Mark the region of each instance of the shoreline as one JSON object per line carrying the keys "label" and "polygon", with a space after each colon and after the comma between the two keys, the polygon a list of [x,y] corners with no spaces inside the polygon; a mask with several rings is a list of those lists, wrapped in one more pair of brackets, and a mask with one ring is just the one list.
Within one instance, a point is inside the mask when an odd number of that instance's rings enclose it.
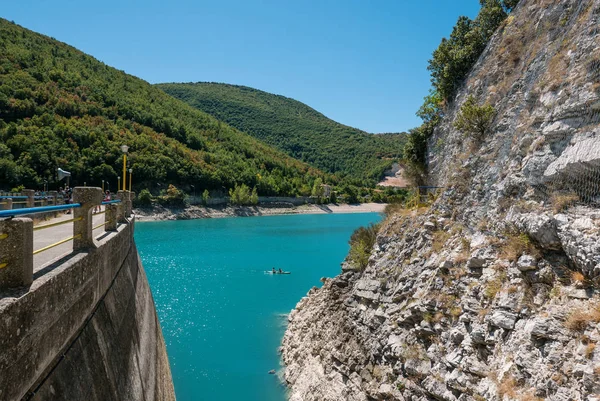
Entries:
{"label": "shoreline", "polygon": [[308,204],[297,206],[268,206],[264,205],[252,206],[233,206],[229,205],[220,207],[190,206],[183,208],[169,208],[157,205],[150,208],[135,208],[136,222],[155,221],[184,220],[210,218],[243,217],[299,214],[333,214],[356,213],[382,213],[387,204],[381,203],[365,203],[361,204],[336,204],[322,205]]}

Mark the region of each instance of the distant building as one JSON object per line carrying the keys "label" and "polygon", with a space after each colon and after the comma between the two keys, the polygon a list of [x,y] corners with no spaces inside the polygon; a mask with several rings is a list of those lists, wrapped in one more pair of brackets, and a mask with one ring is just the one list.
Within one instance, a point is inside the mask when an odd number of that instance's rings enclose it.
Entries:
{"label": "distant building", "polygon": [[326,184],[322,184],[323,192],[323,197],[330,197],[332,189],[330,185]]}

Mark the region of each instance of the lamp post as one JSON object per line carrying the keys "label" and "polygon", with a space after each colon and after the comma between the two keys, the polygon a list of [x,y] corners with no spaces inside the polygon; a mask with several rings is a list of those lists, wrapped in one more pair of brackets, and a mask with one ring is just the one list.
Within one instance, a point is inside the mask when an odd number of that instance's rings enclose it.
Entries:
{"label": "lamp post", "polygon": [[122,178],[118,177],[118,182],[117,191],[119,191],[121,187],[121,179]]}
{"label": "lamp post", "polygon": [[102,180],[102,191],[104,195],[105,191],[104,188],[104,182],[106,181]]}
{"label": "lamp post", "polygon": [[132,185],[132,171],[133,171],[131,167],[129,170],[129,190],[131,193]]}
{"label": "lamp post", "polygon": [[126,145],[121,145],[120,148],[124,155],[123,160],[123,185],[122,190],[125,191],[126,189],[126,175],[127,167],[126,169],[127,154],[129,147]]}

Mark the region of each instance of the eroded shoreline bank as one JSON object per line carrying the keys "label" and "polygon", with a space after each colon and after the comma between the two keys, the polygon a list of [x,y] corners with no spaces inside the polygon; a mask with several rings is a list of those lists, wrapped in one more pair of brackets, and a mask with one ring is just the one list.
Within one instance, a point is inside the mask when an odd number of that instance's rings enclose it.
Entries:
{"label": "eroded shoreline bank", "polygon": [[240,217],[297,214],[320,214],[343,213],[368,213],[373,212],[380,213],[384,211],[386,204],[374,203],[364,203],[351,205],[345,204],[331,205],[317,205],[309,204],[298,206],[273,206],[269,205],[247,206],[230,206],[216,207],[190,206],[183,208],[169,208],[161,206],[154,206],[151,208],[135,208],[136,222],[152,221],[183,220],[209,218]]}

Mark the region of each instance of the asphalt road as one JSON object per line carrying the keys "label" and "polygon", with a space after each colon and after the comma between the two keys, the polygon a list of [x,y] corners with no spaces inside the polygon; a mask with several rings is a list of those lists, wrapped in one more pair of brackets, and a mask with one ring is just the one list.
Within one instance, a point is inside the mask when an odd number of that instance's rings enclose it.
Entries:
{"label": "asphalt road", "polygon": [[[40,230],[34,232],[33,236],[34,242],[33,247],[34,251],[69,237],[73,236],[73,222]],[[67,242],[35,255],[33,259],[34,272],[40,269],[49,262],[59,258],[73,251],[73,240]],[[39,226],[71,219],[73,218],[73,213],[69,214],[64,214],[56,218],[35,224]],[[93,215],[93,227],[104,221],[105,214]],[[99,237],[104,231],[104,227],[100,227],[94,230],[94,235]]]}

